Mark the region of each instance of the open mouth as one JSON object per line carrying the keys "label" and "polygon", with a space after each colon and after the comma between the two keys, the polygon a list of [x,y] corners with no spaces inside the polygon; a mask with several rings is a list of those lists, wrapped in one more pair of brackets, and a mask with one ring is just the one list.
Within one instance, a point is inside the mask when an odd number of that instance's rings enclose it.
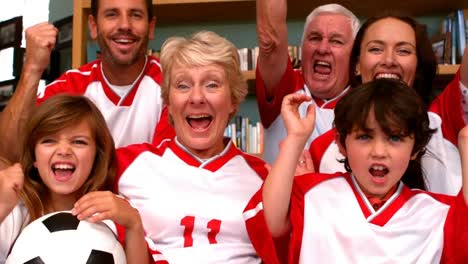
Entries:
{"label": "open mouth", "polygon": [[112,41],[121,46],[129,46],[137,42],[138,38],[132,35],[118,35],[112,37]]}
{"label": "open mouth", "polygon": [[51,168],[57,180],[61,181],[65,181],[69,179],[70,179],[76,168],[74,165],[67,163],[55,163],[57,164],[53,164]]}
{"label": "open mouth", "polygon": [[200,114],[202,115],[191,115],[186,117],[187,124],[191,125],[189,126],[195,130],[204,130],[208,128],[212,122],[213,118],[212,116],[204,114]]}
{"label": "open mouth", "polygon": [[316,60],[313,66],[314,72],[317,73],[321,74],[326,75],[330,74],[332,69],[331,66],[332,65],[328,62],[319,60]]}
{"label": "open mouth", "polygon": [[379,166],[375,165],[377,166],[372,166],[369,170],[369,172],[373,177],[378,178],[383,178],[387,173],[388,175],[389,170],[385,166],[377,165]]}
{"label": "open mouth", "polygon": [[124,38],[120,39],[120,38],[118,39],[114,39],[114,40],[116,43],[125,45],[126,44],[131,44],[135,42],[137,42],[133,39],[128,39]]}
{"label": "open mouth", "polygon": [[393,79],[400,80],[401,78],[401,76],[397,74],[393,73],[380,73],[375,76],[375,79],[382,79],[380,78]]}

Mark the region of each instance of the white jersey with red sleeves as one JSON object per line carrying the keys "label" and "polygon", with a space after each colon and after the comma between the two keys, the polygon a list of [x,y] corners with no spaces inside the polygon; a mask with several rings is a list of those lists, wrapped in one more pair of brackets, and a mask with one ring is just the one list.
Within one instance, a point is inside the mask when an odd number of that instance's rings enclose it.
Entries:
{"label": "white jersey with red sleeves", "polygon": [[[335,174],[311,174],[295,177],[291,197],[290,218],[292,227],[289,257],[289,263],[389,263],[468,263],[468,208],[461,191],[457,197],[413,190],[400,183],[395,194],[380,208],[376,212],[350,174],[337,173]],[[263,244],[255,244],[260,240],[252,239],[260,255],[270,255],[275,249],[263,215],[261,195],[261,189],[251,200],[246,210],[250,217],[246,221],[247,229],[256,228],[258,236],[262,236]],[[265,264],[278,263],[274,258]]]}
{"label": "white jersey with red sleeves", "polygon": [[145,67],[142,73],[138,78],[129,92],[122,98],[117,95],[109,86],[103,75],[101,62],[98,60],[85,65],[77,69],[70,70],[65,73],[58,79],[47,86],[43,91],[39,91],[37,100],[38,105],[51,96],[61,93],[67,93],[77,95],[83,95],[91,99],[101,111],[112,134],[116,147],[120,147],[135,143],[152,142],[159,143],[158,139],[169,138],[173,136],[172,128],[169,124],[167,114],[162,101],[160,84],[162,79],[162,75],[159,63],[156,58],[151,57],[147,57]]}
{"label": "white jersey with red sleeves", "polygon": [[333,110],[339,98],[347,92],[349,88],[345,88],[338,96],[325,102],[318,98],[312,96],[308,88],[304,83],[301,71],[293,69],[289,58],[287,68],[275,90],[275,96],[269,100],[265,94],[265,86],[259,69],[256,70],[256,95],[259,112],[262,124],[265,128],[264,135],[264,160],[270,163],[274,161],[278,153],[279,144],[287,135],[285,126],[280,114],[282,101],[285,96],[292,93],[298,93],[307,95],[312,97],[311,101],[302,103],[298,110],[301,117],[304,117],[307,111],[307,107],[312,103],[315,107],[315,112],[316,118],[314,131],[307,141],[305,148],[307,148],[312,141],[320,135],[331,129],[334,117]]}
{"label": "white jersey with red sleeves", "polygon": [[[444,90],[431,104],[428,114],[431,128],[436,130],[426,148],[426,152],[422,158],[422,166],[426,179],[427,186],[429,191],[444,194],[455,195],[459,192],[462,183],[461,168],[461,162],[457,146],[458,144],[457,136],[459,131],[465,126],[461,102],[460,77],[458,73],[454,79]],[[330,130],[319,137],[311,144],[309,150],[313,160],[316,171],[323,173],[345,172],[344,164],[337,161],[344,158],[339,152],[338,147],[335,141],[335,130]]]}
{"label": "white jersey with red sleeves", "polygon": [[161,251],[170,263],[261,263],[252,245],[243,220],[243,211],[249,200],[260,187],[267,174],[264,162],[258,158],[245,154],[235,147],[229,139],[223,152],[207,160],[200,160],[174,139],[164,141],[158,148],[148,144],[133,145],[117,150],[118,165],[118,191],[131,202],[133,206],[139,210],[147,236],[152,239],[157,249]]}

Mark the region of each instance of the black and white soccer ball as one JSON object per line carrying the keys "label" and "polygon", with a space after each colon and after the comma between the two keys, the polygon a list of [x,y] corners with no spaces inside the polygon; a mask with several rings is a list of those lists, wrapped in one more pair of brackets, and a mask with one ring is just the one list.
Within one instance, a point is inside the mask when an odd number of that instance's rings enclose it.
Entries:
{"label": "black and white soccer ball", "polygon": [[6,261],[6,264],[63,264],[67,263],[86,264],[126,264],[125,252],[117,239],[113,231],[104,223],[91,223],[87,221],[80,221],[69,212],[56,212],[44,216],[34,221],[25,227],[16,241],[9,256]]}

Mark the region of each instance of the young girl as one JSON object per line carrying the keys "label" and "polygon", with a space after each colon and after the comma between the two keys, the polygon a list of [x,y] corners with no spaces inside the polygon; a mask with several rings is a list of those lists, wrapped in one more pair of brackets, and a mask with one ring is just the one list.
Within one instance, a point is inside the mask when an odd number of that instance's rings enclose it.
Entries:
{"label": "young girl", "polygon": [[[424,186],[419,161],[432,134],[424,104],[414,90],[399,81],[381,80],[373,81],[353,90],[339,101],[335,109],[335,125],[337,132],[337,142],[344,158],[347,173],[323,174],[310,174],[294,177],[295,168],[305,142],[312,131],[315,114],[312,107],[306,117],[301,120],[296,109],[301,103],[311,99],[305,96],[296,94],[286,97],[282,106],[282,115],[286,124],[288,135],[281,146],[280,153],[269,174],[263,188],[252,199],[245,213],[248,228],[257,228],[257,232],[264,236],[263,240],[272,242],[255,245],[260,254],[274,256],[275,249],[271,238],[291,233],[289,263],[468,263],[468,194],[467,175],[463,175],[465,182],[463,188],[456,197],[432,193],[416,189]],[[464,173],[468,174],[468,127],[459,134]],[[276,259],[270,258],[270,263],[277,263]]]}
{"label": "young girl", "polygon": [[26,225],[45,214],[63,210],[72,210],[77,202],[92,205],[95,214],[86,220],[94,222],[110,219],[125,228],[124,233],[118,228],[119,238],[125,235],[124,247],[126,251],[128,263],[148,263],[150,259],[146,246],[143,227],[137,210],[131,207],[129,203],[111,192],[115,173],[115,151],[112,137],[100,112],[89,99],[80,96],[58,95],[44,102],[33,114],[25,131],[22,146],[20,163],[0,171],[0,238],[0,263],[4,262],[15,240]]}

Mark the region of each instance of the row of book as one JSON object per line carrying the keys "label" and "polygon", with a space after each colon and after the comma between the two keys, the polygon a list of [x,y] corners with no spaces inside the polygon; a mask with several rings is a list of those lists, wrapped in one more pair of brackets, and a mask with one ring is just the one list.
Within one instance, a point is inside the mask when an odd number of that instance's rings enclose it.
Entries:
{"label": "row of book", "polygon": [[[255,70],[258,56],[259,54],[259,50],[258,46],[253,48],[242,48],[238,49],[238,51],[240,59],[240,67],[242,71],[246,71]],[[301,48],[300,46],[290,45],[288,48],[289,55],[292,61],[293,67],[294,68],[298,68],[300,67],[301,57]]]}
{"label": "row of book", "polygon": [[238,115],[233,118],[233,122],[228,125],[225,131],[224,136],[232,139],[233,143],[244,152],[255,154],[259,154],[263,153],[263,145],[264,129],[261,123],[257,122],[254,124],[251,123],[248,117]]}
{"label": "row of book", "polygon": [[441,30],[442,32],[437,36],[433,42],[433,48],[436,55],[437,61],[440,64],[459,64],[462,58],[464,50],[468,41],[468,17],[465,17],[464,10],[460,9],[452,13],[447,16],[444,20]]}
{"label": "row of book", "polygon": [[[242,48],[238,49],[238,52],[240,60],[240,67],[242,71],[246,71],[255,70],[258,56],[259,52],[258,46],[253,48]],[[293,68],[299,68],[301,59],[301,46],[296,46],[290,45],[288,47],[289,55],[291,59],[293,64]],[[147,54],[159,58],[160,54],[160,51],[156,51],[148,48]]]}

